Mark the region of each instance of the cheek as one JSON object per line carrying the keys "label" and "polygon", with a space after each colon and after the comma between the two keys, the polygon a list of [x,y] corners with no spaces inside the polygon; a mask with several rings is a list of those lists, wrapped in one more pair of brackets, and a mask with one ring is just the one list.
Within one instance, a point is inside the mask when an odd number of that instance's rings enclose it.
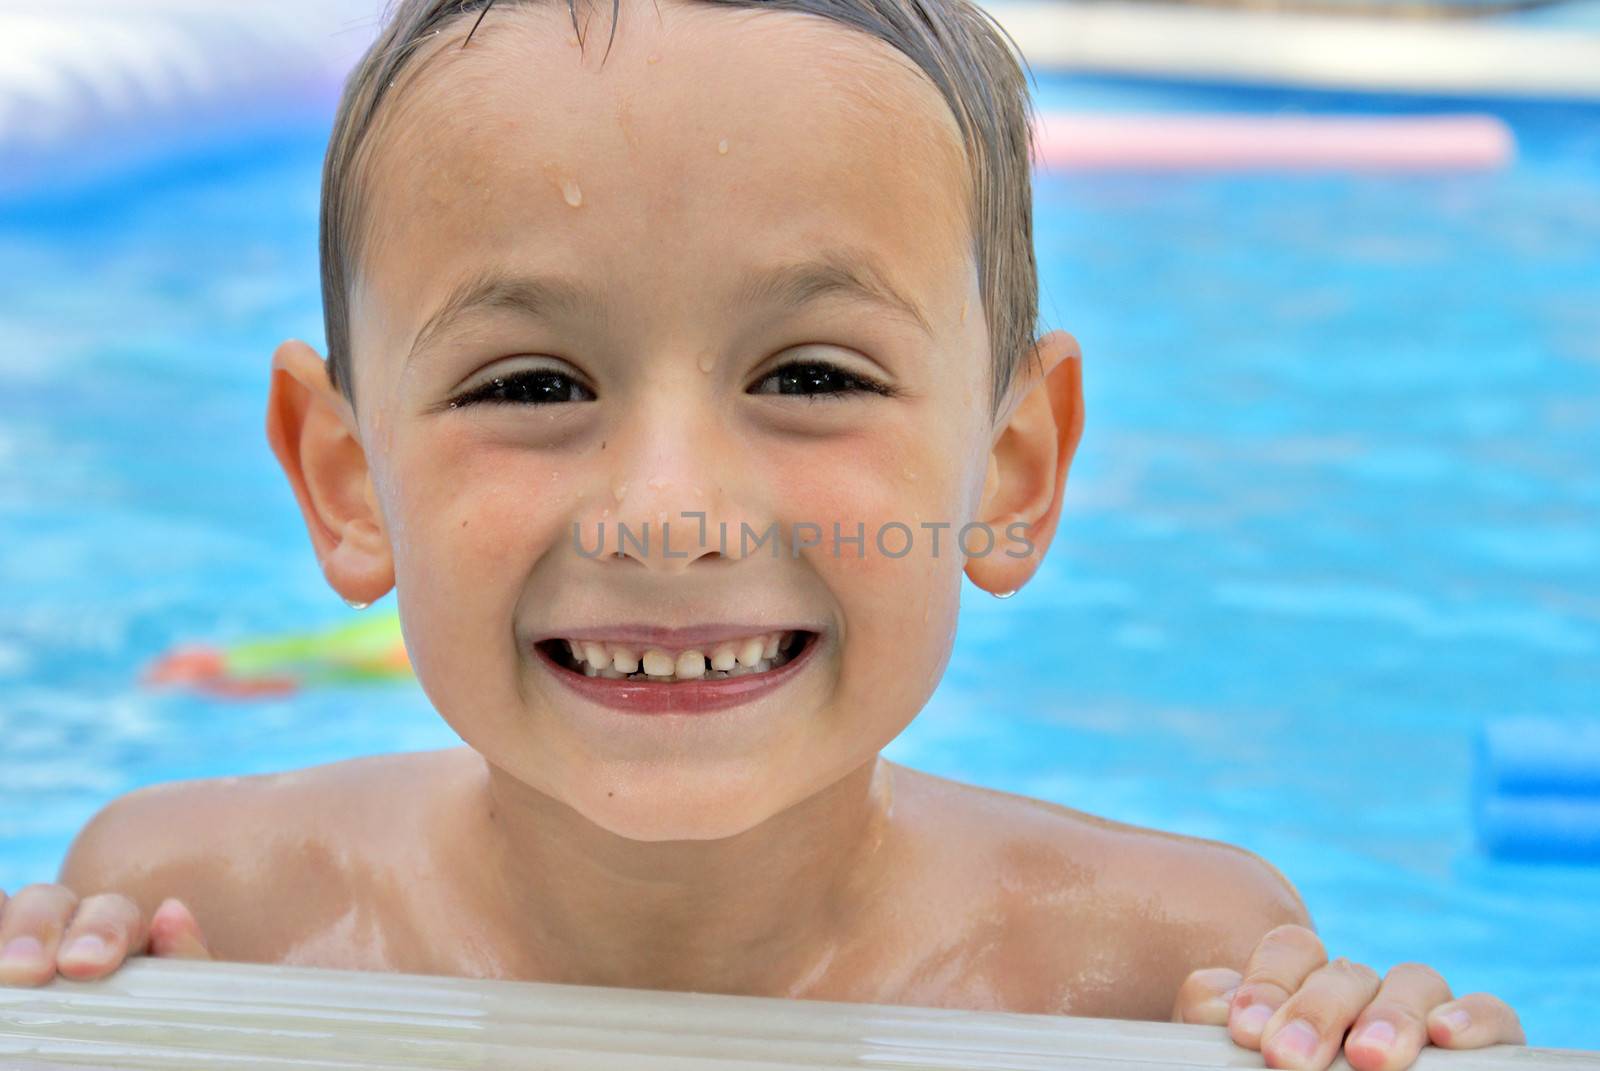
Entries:
{"label": "cheek", "polygon": [[519,601],[527,588],[527,573],[563,535],[565,511],[554,507],[571,495],[557,472],[526,450],[473,443],[469,448],[460,435],[434,434],[424,443],[398,444],[392,457],[391,508],[400,521],[393,527],[397,593],[416,670],[430,696],[443,671],[455,679],[481,682],[508,678],[506,659],[515,659]]}
{"label": "cheek", "polygon": [[786,475],[784,491],[785,523],[817,525],[804,534],[821,542],[803,552],[831,592],[842,619],[841,694],[872,697],[872,703],[846,702],[849,716],[858,718],[864,709],[879,710],[897,733],[933,692],[951,651],[958,611],[963,562],[954,538],[969,505],[960,443],[904,428],[882,430],[809,456],[803,471]]}

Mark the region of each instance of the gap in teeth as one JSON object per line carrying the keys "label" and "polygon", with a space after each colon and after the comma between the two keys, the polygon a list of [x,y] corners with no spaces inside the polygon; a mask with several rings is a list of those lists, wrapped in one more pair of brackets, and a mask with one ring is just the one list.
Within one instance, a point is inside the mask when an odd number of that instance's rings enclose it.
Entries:
{"label": "gap in teeth", "polygon": [[798,633],[791,631],[775,631],[711,645],[710,649],[689,648],[678,651],[588,640],[562,640],[577,667],[585,676],[646,681],[664,681],[700,679],[717,680],[767,671],[789,660],[791,654],[787,650]]}

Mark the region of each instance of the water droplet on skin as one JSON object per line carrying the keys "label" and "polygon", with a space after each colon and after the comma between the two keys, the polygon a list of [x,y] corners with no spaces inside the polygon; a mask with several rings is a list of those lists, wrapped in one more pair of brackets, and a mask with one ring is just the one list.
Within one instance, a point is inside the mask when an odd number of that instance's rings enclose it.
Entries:
{"label": "water droplet on skin", "polygon": [[655,490],[660,489],[663,485],[662,481],[658,478],[652,477],[647,480],[646,485],[648,489]]}
{"label": "water droplet on skin", "polygon": [[715,363],[714,355],[706,354],[700,357],[697,364],[701,372],[709,374],[713,370]]}
{"label": "water droplet on skin", "polygon": [[660,59],[660,54],[651,54],[647,56],[647,64],[656,64]]}
{"label": "water droplet on skin", "polygon": [[916,473],[909,469],[903,469],[902,474],[906,480],[914,482],[917,478]]}
{"label": "water droplet on skin", "polygon": [[728,139],[724,138],[719,141],[718,149],[719,154],[726,155],[729,150],[729,143]]}
{"label": "water droplet on skin", "polygon": [[628,489],[627,483],[623,482],[612,485],[611,491],[614,499],[619,503],[624,499]]}
{"label": "water droplet on skin", "polygon": [[577,207],[582,204],[582,192],[576,181],[567,178],[562,185],[564,199],[570,206]]}
{"label": "water droplet on skin", "polygon": [[960,322],[964,324],[967,314],[969,304],[969,300],[964,300],[961,308],[960,317]]}

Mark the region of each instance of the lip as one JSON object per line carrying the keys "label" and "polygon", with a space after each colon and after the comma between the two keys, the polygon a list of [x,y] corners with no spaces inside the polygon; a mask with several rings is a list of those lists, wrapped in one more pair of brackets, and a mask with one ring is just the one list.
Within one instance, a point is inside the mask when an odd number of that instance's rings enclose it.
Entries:
{"label": "lip", "polygon": [[[535,642],[530,646],[540,662],[566,687],[588,700],[625,713],[646,715],[711,713],[754,701],[777,689],[808,665],[817,649],[825,642],[826,633],[816,629],[795,629],[813,634],[799,654],[779,667],[757,674],[722,679],[675,682],[639,681],[586,676],[560,665]],[[688,630],[614,630],[585,636],[581,631],[565,635],[578,639],[603,637],[620,642],[658,642],[630,639],[646,632],[657,634],[715,633],[715,628]],[[730,633],[716,633],[722,638],[752,635],[749,631]],[[690,639],[688,643],[707,641]]]}

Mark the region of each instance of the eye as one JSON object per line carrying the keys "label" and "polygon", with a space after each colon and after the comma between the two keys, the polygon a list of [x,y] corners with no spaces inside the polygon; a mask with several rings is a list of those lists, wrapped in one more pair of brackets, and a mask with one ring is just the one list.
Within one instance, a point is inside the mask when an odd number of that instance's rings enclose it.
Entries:
{"label": "eye", "polygon": [[555,369],[542,368],[523,370],[493,377],[451,400],[447,407],[456,408],[481,403],[542,405],[546,404],[594,400],[595,394],[575,378]]}
{"label": "eye", "polygon": [[771,372],[754,386],[748,393],[811,396],[841,396],[852,393],[867,392],[892,397],[896,392],[890,387],[871,378],[847,371],[832,363],[814,359],[792,361]]}

